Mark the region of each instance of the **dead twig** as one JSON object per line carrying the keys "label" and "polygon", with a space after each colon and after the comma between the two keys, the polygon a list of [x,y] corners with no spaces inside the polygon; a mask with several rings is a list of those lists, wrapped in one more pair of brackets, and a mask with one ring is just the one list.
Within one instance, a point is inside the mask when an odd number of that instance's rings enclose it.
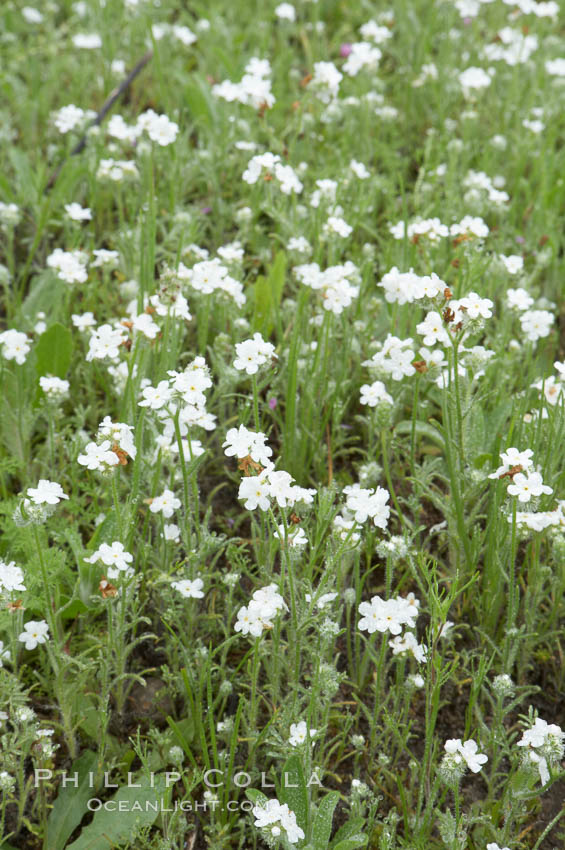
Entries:
{"label": "dead twig", "polygon": [[[85,148],[88,136],[88,132],[91,127],[100,125],[114,104],[130,86],[133,81],[148,63],[151,59],[153,55],[153,51],[149,50],[138,62],[119,86],[116,87],[107,98],[102,107],[96,116],[88,126],[81,138],[70,152],[69,157],[77,155]],[[56,169],[51,175],[46,185],[45,194],[51,189],[68,159],[68,156]]]}

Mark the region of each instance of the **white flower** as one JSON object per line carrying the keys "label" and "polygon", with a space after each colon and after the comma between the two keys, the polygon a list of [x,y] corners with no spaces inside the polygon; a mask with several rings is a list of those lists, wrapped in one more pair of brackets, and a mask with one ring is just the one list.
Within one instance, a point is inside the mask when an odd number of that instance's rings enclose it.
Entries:
{"label": "white flower", "polygon": [[474,773],[479,773],[483,765],[488,761],[488,757],[484,754],[479,754],[477,743],[472,739],[462,743],[461,739],[451,739],[445,742],[445,752],[451,755],[456,754],[461,756],[469,769]]}
{"label": "white flower", "polygon": [[342,74],[332,62],[315,62],[313,68],[313,73],[312,78],[308,86],[308,90],[313,92],[323,103],[328,104],[337,97],[339,89],[339,85],[343,78]]}
{"label": "white flower", "polygon": [[547,73],[553,76],[565,77],[565,58],[560,57],[552,60],[547,60],[545,63],[545,69]]}
{"label": "white flower", "polygon": [[74,221],[87,221],[92,219],[92,211],[88,208],[83,208],[80,204],[73,202],[64,206],[65,210],[70,219]]}
{"label": "white flower", "polygon": [[104,266],[112,267],[116,266],[119,260],[119,252],[105,249],[96,249],[92,252],[95,259],[92,263],[92,267],[106,267]]}
{"label": "white flower", "polygon": [[82,34],[78,33],[72,39],[73,45],[78,48],[87,49],[96,49],[102,47],[102,39],[97,33],[87,34]]}
{"label": "white flower", "polygon": [[425,320],[421,322],[417,325],[417,332],[424,337],[424,345],[428,346],[432,346],[437,343],[446,344],[450,341],[446,330],[443,325],[443,320],[441,315],[435,311],[430,311],[426,316]]}
{"label": "white flower", "polygon": [[506,293],[507,301],[510,308],[516,309],[520,311],[526,311],[533,305],[534,300],[525,289],[521,288],[513,289],[509,288]]}
{"label": "white flower", "polygon": [[373,521],[375,526],[382,529],[386,529],[390,513],[390,509],[387,503],[390,497],[389,491],[379,486],[375,489],[365,489],[355,485],[344,488],[347,509],[353,514],[357,523],[364,523],[370,517]]}
{"label": "white flower", "polygon": [[56,127],[60,133],[65,134],[81,124],[85,120],[86,116],[84,110],[72,104],[66,105],[68,106],[63,107],[55,114],[54,121]]}
{"label": "white flower", "polygon": [[459,74],[458,78],[465,97],[470,97],[476,92],[491,85],[491,78],[489,74],[480,67],[470,67]]}
{"label": "white flower", "polygon": [[289,2],[284,2],[275,7],[275,15],[281,20],[286,20],[293,23],[296,19],[296,12],[295,8]]}
{"label": "white flower", "polygon": [[73,251],[65,252],[57,247],[47,258],[47,265],[55,270],[59,278],[69,284],[86,282],[88,277],[87,266],[87,255],[79,251]]}
{"label": "white flower", "polygon": [[46,621],[29,621],[24,626],[24,631],[19,635],[18,640],[25,644],[25,648],[28,650],[32,650],[36,648],[38,644],[43,644],[49,639],[49,629]]}
{"label": "white flower", "polygon": [[249,375],[256,374],[259,368],[272,358],[277,357],[274,346],[270,343],[263,340],[261,334],[257,332],[252,338],[236,344],[236,358],[233,364],[236,369],[240,371],[244,371]]}
{"label": "white flower", "polygon": [[77,461],[80,465],[84,465],[88,470],[100,470],[105,471],[109,467],[119,465],[119,456],[112,450],[110,441],[106,440],[99,445],[94,442],[89,442],[85,448],[85,453],[78,456]]}
{"label": "white flower", "polygon": [[181,507],[181,502],[170,489],[165,489],[161,495],[152,499],[150,506],[150,511],[153,513],[161,512],[166,519],[170,518],[173,514],[174,511]]}
{"label": "white flower", "polygon": [[363,616],[358,625],[360,630],[366,630],[371,634],[377,631],[383,633],[388,631],[393,635],[399,635],[404,625],[414,629],[418,611],[416,606],[412,604],[410,600],[399,597],[395,599],[384,600],[379,596],[375,596],[368,602],[362,602],[359,606],[359,613]]}
{"label": "white flower", "polygon": [[19,365],[23,365],[30,350],[29,342],[26,334],[13,329],[0,333],[0,344],[3,357],[8,360],[14,360]]}
{"label": "white flower", "polygon": [[324,233],[330,235],[337,235],[343,238],[347,238],[353,232],[353,228],[342,218],[338,216],[332,215],[328,219],[323,228]]}
{"label": "white flower", "polygon": [[549,495],[553,493],[553,489],[543,483],[541,474],[537,472],[532,472],[526,476],[522,473],[518,473],[514,476],[512,484],[509,485],[507,491],[510,495],[517,496],[519,501],[522,503],[528,503],[532,497],[537,497],[543,494]]}
{"label": "white flower", "polygon": [[357,178],[362,180],[370,178],[370,172],[364,164],[354,159],[352,159],[349,165],[350,170],[354,173]]}
{"label": "white flower", "polygon": [[493,473],[488,476],[491,479],[499,478],[513,468],[519,465],[522,469],[517,471],[529,471],[533,470],[533,463],[532,459],[533,453],[532,449],[527,449],[521,452],[515,447],[511,447],[500,454],[502,465]]}
{"label": "white flower", "polygon": [[[309,543],[303,528],[291,529],[288,530],[287,541],[292,548],[305,546]],[[285,528],[282,524],[278,526],[278,534],[281,541],[285,541]]]}
{"label": "white flower", "polygon": [[427,659],[427,650],[425,646],[418,643],[415,635],[411,632],[406,632],[403,636],[399,635],[388,642],[393,651],[393,655],[403,654],[408,652],[412,654],[419,663],[425,663]]}
{"label": "white flower", "polygon": [[170,524],[165,524],[163,531],[163,536],[166,541],[171,541],[176,543],[180,542],[180,529],[176,524],[172,523]]}
{"label": "white flower", "polygon": [[261,611],[260,606],[250,604],[248,607],[244,606],[239,609],[237,616],[237,620],[234,626],[235,632],[240,632],[244,635],[250,634],[254,637],[258,637],[263,633],[264,623],[261,617]]}
{"label": "white flower", "polygon": [[280,828],[284,829],[289,843],[294,844],[305,838],[305,832],[296,824],[296,816],[294,812],[290,811],[287,804],[281,805],[277,799],[268,800],[263,804],[258,804],[254,806],[252,813],[255,818],[255,826],[264,830],[274,838],[280,837]]}
{"label": "white flower", "polygon": [[529,310],[521,315],[520,319],[522,330],[529,341],[535,342],[541,338],[547,337],[550,333],[551,327],[554,322],[554,318],[553,314],[545,310]]}
{"label": "white flower", "polygon": [[28,23],[41,23],[43,20],[43,14],[38,10],[33,7],[25,6],[27,7],[23,7],[21,11],[24,18]]}
{"label": "white flower", "polygon": [[137,403],[140,407],[149,407],[154,410],[158,410],[168,404],[172,397],[173,393],[168,381],[164,380],[159,382],[156,388],[150,386],[146,387],[142,390],[143,400]]}
{"label": "white flower", "polygon": [[509,274],[514,275],[521,271],[524,266],[524,261],[521,255],[507,255],[500,254],[499,257],[506,269]]}
{"label": "white flower", "polygon": [[[4,662],[9,662],[11,657],[9,650],[4,648],[4,643],[0,639],[0,668],[2,668]],[[0,712],[0,727],[1,725],[1,721],[7,719],[8,715],[4,712]]]}
{"label": "white flower", "polygon": [[28,488],[27,495],[32,502],[37,505],[45,504],[52,505],[56,505],[63,499],[70,498],[64,492],[59,483],[44,479],[40,479],[36,488]]}
{"label": "white flower", "polygon": [[382,56],[382,51],[376,46],[368,42],[357,42],[350,45],[350,52],[343,66],[343,70],[350,76],[356,76],[360,70],[367,68],[372,69],[377,67]]}
{"label": "white flower", "polygon": [[179,128],[177,124],[169,119],[166,115],[159,115],[152,119],[147,128],[147,132],[151,140],[157,143],[161,146],[167,146],[175,141],[178,134]]}
{"label": "white flower", "polygon": [[119,347],[128,339],[123,328],[114,328],[108,324],[104,324],[91,332],[91,336],[89,342],[89,349],[85,359],[90,362],[94,359],[103,359],[108,358],[115,361],[119,356]]}
{"label": "white flower", "polygon": [[257,463],[261,463],[265,468],[270,462],[270,458],[272,455],[272,450],[269,446],[265,445],[267,437],[264,433],[251,431],[241,424],[238,429],[234,428],[229,429],[226,435],[226,439],[222,446],[224,448],[226,456],[236,456],[239,460],[249,456]]}
{"label": "white flower", "polygon": [[107,415],[98,427],[98,436],[102,436],[109,437],[113,443],[117,444],[118,448],[127,453],[134,460],[136,456],[136,449],[133,436],[133,427],[125,423],[114,423]]}
{"label": "white flower", "polygon": [[89,311],[82,314],[72,314],[72,322],[75,327],[82,331],[86,330],[87,328],[94,327],[96,323],[92,312]]}
{"label": "white flower", "polygon": [[133,561],[133,555],[125,550],[124,545],[117,540],[110,544],[103,543],[90,557],[83,559],[89,563],[95,563],[100,560],[104,565],[115,568],[117,570],[124,572],[128,571],[130,565]]}
{"label": "white flower", "polygon": [[466,312],[466,316],[471,320],[479,318],[488,318],[492,317],[492,312],[493,302],[487,298],[482,298],[472,291],[471,293],[458,301],[458,308],[464,308]]}
{"label": "white flower", "polygon": [[6,563],[0,559],[0,592],[3,591],[11,593],[16,591],[21,592],[27,590],[23,583],[24,579],[24,574],[22,569],[16,565],[14,561]]}
{"label": "white flower", "polygon": [[386,390],[385,386],[382,382],[377,380],[370,385],[365,384],[361,386],[360,390],[361,394],[360,403],[372,407],[377,406],[381,401],[391,405],[393,404],[393,399]]}
{"label": "white flower", "polygon": [[258,507],[264,511],[268,510],[270,506],[270,483],[267,474],[268,470],[264,470],[260,475],[245,477],[240,483],[238,494],[238,498],[244,500],[244,507],[248,510],[254,510]]}
{"label": "white flower", "polygon": [[[307,740],[307,725],[305,721],[299,721],[299,722],[290,726],[290,732],[289,743],[294,747],[301,745]],[[314,737],[317,733],[317,729],[310,729],[310,737]]]}
{"label": "white flower", "polygon": [[41,376],[39,380],[40,387],[47,397],[57,401],[62,399],[68,395],[70,385],[68,381],[52,376]]}
{"label": "white flower", "polygon": [[171,586],[175,589],[180,592],[183,597],[188,598],[204,598],[204,591],[203,593],[204,582],[200,577],[193,580],[187,579],[171,582]]}

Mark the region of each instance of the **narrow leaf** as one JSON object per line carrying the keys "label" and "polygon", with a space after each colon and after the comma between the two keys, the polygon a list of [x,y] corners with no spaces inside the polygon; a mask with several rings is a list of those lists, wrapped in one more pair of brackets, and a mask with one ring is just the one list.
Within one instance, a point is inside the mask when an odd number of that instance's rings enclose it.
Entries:
{"label": "narrow leaf", "polygon": [[331,833],[334,810],[339,800],[339,793],[335,791],[329,793],[320,801],[313,825],[313,831],[312,836],[313,840],[314,850],[327,850],[328,845]]}

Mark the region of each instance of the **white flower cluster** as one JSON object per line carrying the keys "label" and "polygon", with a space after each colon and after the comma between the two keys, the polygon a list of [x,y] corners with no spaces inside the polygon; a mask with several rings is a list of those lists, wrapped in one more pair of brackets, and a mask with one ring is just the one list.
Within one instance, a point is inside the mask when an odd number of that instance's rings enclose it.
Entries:
{"label": "white flower cluster", "polygon": [[447,284],[434,273],[430,275],[420,276],[414,273],[413,268],[406,272],[400,272],[397,267],[393,267],[389,272],[385,274],[379,284],[385,291],[385,298],[387,302],[401,305],[423,299],[434,299],[446,290]]}
{"label": "white flower cluster", "polygon": [[344,309],[350,306],[359,294],[359,271],[356,265],[351,261],[347,261],[343,264],[327,267],[323,272],[317,263],[310,263],[297,266],[293,268],[293,272],[300,282],[316,291],[321,292],[323,309],[331,312],[335,315],[340,315]]}
{"label": "white flower cluster", "polygon": [[447,781],[458,781],[463,775],[466,769],[470,769],[473,773],[477,773],[481,771],[482,767],[488,760],[487,756],[479,752],[477,743],[471,738],[463,743],[460,739],[451,739],[446,741],[444,747],[446,754],[443,758],[440,767],[440,772]]}
{"label": "white flower cluster", "polygon": [[120,114],[115,115],[109,120],[107,131],[110,136],[120,140],[134,143],[139,139],[143,132],[146,132],[150,140],[164,147],[174,142],[178,134],[179,126],[164,114],[157,114],[153,109],[149,109],[139,115],[135,124],[129,126]]}
{"label": "white flower cluster", "polygon": [[521,30],[505,27],[498,31],[495,41],[484,46],[482,52],[484,58],[488,61],[502,61],[511,67],[526,63],[539,46],[539,38],[533,34],[524,34]]}
{"label": "white flower cluster", "polygon": [[271,630],[273,626],[273,620],[279,612],[288,610],[287,606],[279,592],[276,584],[272,583],[255,591],[248,605],[240,608],[237,615],[237,620],[234,626],[235,631],[244,635],[248,634],[255,638],[260,637],[264,630]]}
{"label": "white flower cluster", "polygon": [[382,51],[373,43],[366,41],[353,43],[350,46],[350,51],[344,64],[343,69],[346,74],[351,77],[356,76],[362,70],[373,70],[377,68],[382,56]]}
{"label": "white flower cluster", "polygon": [[315,94],[322,103],[327,104],[336,99],[339,91],[339,85],[343,78],[342,74],[332,62],[321,61],[314,63],[312,77],[308,85],[308,90]]}
{"label": "white flower cluster", "polygon": [[501,176],[497,176],[491,179],[485,172],[479,171],[469,170],[463,179],[463,186],[467,191],[464,196],[464,200],[468,203],[478,200],[486,200],[496,206],[502,205],[509,201],[510,197],[507,192],[503,191],[502,187],[505,183],[505,179]]}
{"label": "white flower cluster", "polygon": [[542,785],[548,784],[550,777],[549,766],[558,766],[560,761],[563,757],[565,749],[565,734],[557,724],[549,724],[543,719],[538,717],[532,726],[524,731],[521,739],[517,742],[517,746],[525,748],[525,761],[537,766]]}
{"label": "white flower cluster", "polygon": [[236,344],[236,358],[233,364],[234,368],[239,371],[244,371],[249,375],[253,375],[257,373],[259,368],[272,361],[273,358],[277,358],[274,345],[264,340],[260,333],[256,332],[253,337]]}
{"label": "white flower cluster", "polygon": [[126,465],[128,456],[135,460],[136,454],[136,449],[133,437],[133,427],[124,423],[114,423],[107,415],[99,426],[97,434],[97,442],[91,441],[86,445],[84,453],[79,455],[77,459],[78,463],[90,470],[94,470],[106,473],[119,464]]}
{"label": "white flower cluster", "polygon": [[186,281],[191,288],[205,295],[221,292],[232,298],[238,307],[243,307],[246,302],[246,297],[244,293],[242,284],[230,275],[228,269],[218,257],[210,260],[204,260],[193,265],[192,269],[187,268],[181,261],[176,272],[178,279],[182,281]]}
{"label": "white flower cluster", "polygon": [[414,360],[413,339],[407,338],[403,340],[389,333],[379,349],[369,361],[365,361],[361,364],[374,369],[379,373],[389,376],[395,381],[399,381],[416,373],[416,369],[412,364]]}
{"label": "white flower cluster", "polygon": [[390,508],[387,503],[390,497],[389,491],[379,486],[375,489],[362,488],[359,484],[345,486],[343,491],[346,497],[346,510],[350,513],[357,523],[362,524],[371,518],[375,526],[381,529],[386,529],[390,513]]}
{"label": "white flower cluster", "polygon": [[7,360],[14,360],[16,364],[21,365],[26,361],[27,356],[31,349],[27,335],[14,329],[10,329],[0,333],[0,350],[3,357]]}
{"label": "white flower cluster", "polygon": [[57,248],[47,258],[47,265],[51,268],[55,270],[58,278],[70,284],[86,282],[88,275],[88,255],[81,251],[67,251]]}
{"label": "white flower cluster", "polygon": [[487,237],[490,230],[482,218],[467,215],[459,222],[454,223],[449,227],[441,222],[439,218],[417,219],[407,224],[403,221],[389,226],[389,231],[394,239],[401,240],[405,238],[415,241],[425,237],[430,243],[435,243],[442,239],[450,236],[482,239]]}
{"label": "white flower cluster", "polygon": [[212,94],[229,102],[237,102],[259,109],[265,106],[269,108],[275,104],[275,98],[271,90],[271,67],[269,61],[255,57],[246,64],[242,79],[236,83],[226,80],[212,87]]}
{"label": "white flower cluster", "polygon": [[270,182],[274,179],[278,182],[281,192],[287,196],[293,193],[300,194],[303,189],[303,185],[294,169],[289,165],[283,164],[279,155],[268,152],[265,153],[256,155],[249,160],[246,170],[242,173],[242,179],[250,185],[256,184],[262,175],[264,181]]}
{"label": "white flower cluster", "polygon": [[158,41],[167,36],[175,39],[181,42],[186,47],[190,46],[197,40],[197,36],[186,25],[164,23],[160,22],[152,25],[152,34],[156,41]]}
{"label": "white flower cluster", "polygon": [[542,474],[534,470],[534,465],[532,460],[533,450],[527,449],[521,452],[514,446],[499,455],[503,464],[494,472],[488,476],[492,479],[509,478],[511,482],[507,489],[508,494],[517,497],[520,503],[528,503],[533,498],[537,498],[543,495],[551,495],[554,491],[548,486],[543,484]]}
{"label": "white flower cluster", "polygon": [[116,327],[106,323],[97,327],[91,328],[89,342],[89,348],[86,357],[87,361],[108,359],[112,361],[119,360],[120,350],[129,338],[124,327],[118,322]]}
{"label": "white flower cluster", "polygon": [[134,570],[130,565],[133,561],[133,555],[127,551],[122,543],[118,541],[115,541],[110,544],[102,543],[96,551],[89,557],[84,558],[84,561],[92,564],[100,562],[104,565],[108,567],[107,574],[107,578],[112,579],[117,579],[122,573],[125,578],[129,578],[134,574]]}
{"label": "white flower cluster", "polygon": [[424,663],[427,659],[427,648],[419,643],[414,633],[409,631],[402,632],[404,625],[409,629],[415,628],[419,610],[419,601],[411,592],[406,598],[399,596],[395,598],[386,600],[377,595],[373,596],[369,602],[362,602],[359,606],[359,612],[362,616],[357,627],[362,631],[367,631],[370,635],[376,632],[383,633],[390,633],[393,637],[389,644],[393,651],[393,655],[402,655],[409,653],[420,663]]}
{"label": "white flower cluster", "polygon": [[113,157],[100,160],[96,174],[97,179],[109,181],[113,183],[119,183],[127,179],[135,179],[139,178],[139,172],[136,165],[133,161],[125,160],[115,160]]}
{"label": "white flower cluster", "polygon": [[[157,450],[167,457],[175,456],[179,449],[176,432],[176,422],[181,438],[183,454],[187,460],[203,454],[204,450],[199,440],[191,439],[190,428],[198,427],[210,431],[215,429],[216,416],[206,411],[206,392],[212,385],[212,380],[204,357],[196,357],[181,373],[171,369],[167,372],[169,379],[160,381],[156,387],[146,384],[142,391],[143,398],[137,404],[157,412],[157,417],[163,428],[163,433],[156,438]],[[176,473],[180,474],[177,464]]]}
{"label": "white flower cluster", "polygon": [[24,583],[24,573],[22,569],[16,565],[15,561],[6,562],[0,559],[0,594],[11,594],[17,592],[22,592],[26,590]]}
{"label": "white flower cluster", "polygon": [[93,119],[97,114],[91,110],[85,110],[72,104],[70,104],[58,110],[53,116],[53,120],[56,128],[61,134],[65,134],[77,128],[85,125],[88,121]]}
{"label": "white flower cluster", "polygon": [[[265,512],[271,507],[271,500],[275,500],[280,508],[292,507],[298,502],[312,504],[316,490],[303,488],[294,484],[292,476],[283,470],[275,470],[274,465],[271,461],[272,449],[266,445],[266,437],[263,433],[250,431],[241,425],[238,429],[233,428],[228,431],[223,447],[227,456],[236,456],[240,461],[240,467],[246,473],[239,486],[238,498],[244,501],[244,505],[247,510],[254,510],[258,507]],[[251,470],[258,474],[250,474]]]}
{"label": "white flower cluster", "polygon": [[14,203],[8,203],[0,202],[0,225],[4,228],[13,228],[20,222],[21,214],[19,207]]}
{"label": "white flower cluster", "polygon": [[263,830],[272,840],[277,840],[283,835],[290,844],[294,844],[305,838],[305,832],[297,825],[295,813],[289,809],[288,804],[281,804],[276,798],[254,806],[252,813],[255,818],[255,826]]}

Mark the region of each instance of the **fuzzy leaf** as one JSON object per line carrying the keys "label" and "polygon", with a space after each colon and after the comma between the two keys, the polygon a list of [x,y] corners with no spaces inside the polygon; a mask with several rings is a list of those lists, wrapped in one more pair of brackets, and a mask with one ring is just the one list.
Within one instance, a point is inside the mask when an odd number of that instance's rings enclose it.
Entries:
{"label": "fuzzy leaf", "polygon": [[[122,786],[111,799],[115,806],[115,810],[100,809],[96,812],[92,821],[82,832],[79,838],[68,846],[67,850],[108,850],[130,840],[133,832],[140,827],[151,825],[158,816],[162,798],[165,791],[165,775],[156,775],[154,779],[154,788],[150,787],[149,779],[140,777],[137,783],[143,786],[139,788]],[[120,810],[121,802],[124,810]]]}
{"label": "fuzzy leaf", "polygon": [[46,845],[50,850],[63,850],[70,835],[79,824],[87,811],[87,802],[94,794],[94,789],[90,786],[89,773],[95,771],[97,763],[97,754],[91,751],[86,751],[81,757],[74,762],[70,770],[71,777],[78,773],[78,784],[70,783],[60,789],[47,822]]}
{"label": "fuzzy leaf", "polygon": [[312,835],[314,850],[327,850],[331,832],[334,811],[339,800],[339,793],[335,791],[329,793],[320,801],[313,825],[313,830]]}
{"label": "fuzzy leaf", "polygon": [[49,375],[64,378],[71,364],[72,352],[72,335],[70,330],[59,323],[55,323],[40,336],[35,349],[36,355],[36,368],[39,376]]}
{"label": "fuzzy leaf", "polygon": [[306,829],[308,810],[308,797],[305,779],[301,761],[297,754],[289,757],[284,766],[281,777],[281,789],[279,795],[280,802],[288,804],[290,810],[294,811],[297,823],[302,829]]}

